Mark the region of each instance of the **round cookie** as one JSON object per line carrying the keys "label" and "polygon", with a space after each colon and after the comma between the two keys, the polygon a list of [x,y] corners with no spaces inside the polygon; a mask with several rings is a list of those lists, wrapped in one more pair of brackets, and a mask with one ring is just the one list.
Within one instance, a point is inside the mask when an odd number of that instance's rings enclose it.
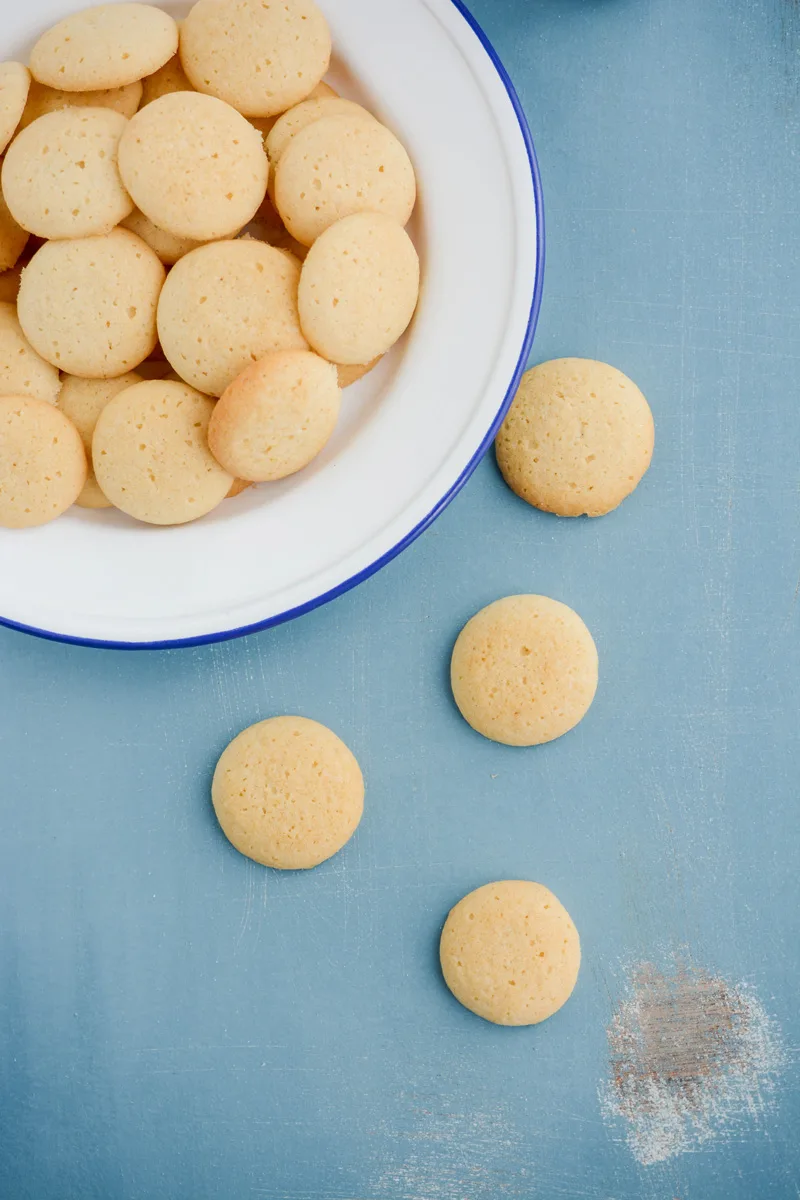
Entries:
{"label": "round cookie", "polygon": [[40,237],[51,239],[79,238],[110,233],[132,210],[133,204],[122,183],[117,164],[117,148],[127,122],[123,115],[106,108],[67,108],[44,115],[18,135],[7,152],[2,167],[2,190],[11,213],[21,226]]}
{"label": "round cookie", "polygon": [[276,481],[301,470],[320,453],[334,431],[340,410],[341,395],[335,366],[309,351],[285,351],[269,355],[248,367],[226,389],[215,408],[209,427],[209,445],[215,457],[232,475],[255,482]]}
{"label": "round cookie", "polygon": [[285,252],[255,240],[224,241],[204,246],[181,259],[170,271],[159,302],[158,327],[160,342],[167,359],[182,378],[205,394],[220,396],[244,368],[273,351],[308,349],[300,328],[297,306],[299,267]]}
{"label": "round cookie", "polygon": [[135,372],[128,372],[121,376],[109,379],[90,379],[69,375],[63,377],[57,405],[73,423],[81,436],[87,454],[91,455],[93,434],[100,415],[109,402],[126,389],[142,381],[142,376]]}
{"label": "round cookie", "polygon": [[138,109],[143,93],[143,84],[138,80],[121,88],[110,89],[87,92],[69,92],[48,87],[32,79],[27,101],[19,126],[19,132],[26,128],[41,116],[70,107],[108,108],[127,118],[132,117]]}
{"label": "round cookie", "polygon": [[259,134],[247,120],[223,101],[193,92],[174,92],[151,102],[130,121],[119,145],[119,164],[122,180],[138,208],[158,227],[178,237],[206,241],[235,235],[253,218],[265,197],[269,166]]}
{"label": "round cookie", "polygon": [[489,739],[511,746],[540,745],[562,736],[580,722],[593,702],[598,680],[598,656],[592,636],[580,617],[563,603],[538,595],[519,595],[498,600],[482,610],[468,622],[457,639],[451,660],[451,683],[456,704],[467,722],[478,732]]}
{"label": "round cookie", "polygon": [[70,14],[46,32],[35,45],[30,55],[30,72],[37,81],[54,88],[69,91],[90,91],[119,88],[150,75],[166,63],[178,50],[178,28],[172,17],[154,6],[136,3],[113,3],[89,8]]}
{"label": "round cookie", "polygon": [[331,53],[331,37],[325,18],[313,0],[284,0],[280,3],[265,3],[261,0],[198,0],[181,26],[180,53],[186,75],[197,90],[218,97],[248,117],[268,117],[281,113],[306,98],[319,83],[328,69]]}
{"label": "round cookie", "polygon": [[54,405],[32,397],[0,396],[0,526],[8,528],[26,528],[44,524],[58,517],[75,502],[86,480],[87,462],[80,436],[69,420]]}
{"label": "round cookie", "polygon": [[325,96],[321,97],[311,97],[290,109],[277,118],[265,141],[265,147],[271,163],[275,166],[295,135],[323,117],[341,115],[345,115],[357,120],[375,121],[375,118],[367,110],[357,103],[337,96]]}
{"label": "round cookie", "polygon": [[37,354],[24,334],[18,319],[16,303],[12,302],[0,302],[0,394],[35,398],[56,405],[61,386],[60,376],[57,369]]}
{"label": "round cookie", "polygon": [[212,783],[212,798],[218,821],[228,840],[244,855],[264,865],[280,869],[309,869],[335,855],[353,835],[363,815],[364,785],[361,770],[351,751],[331,730],[314,721],[299,717],[285,716],[265,720],[246,729],[228,745],[217,764]]}
{"label": "round cookie", "polygon": [[178,237],[159,228],[142,213],[136,208],[121,224],[141,238],[166,266],[172,266],[184,256],[202,244],[195,240]]}
{"label": "round cookie", "polygon": [[403,146],[389,130],[375,120],[340,115],[320,118],[293,137],[284,151],[277,166],[274,184],[275,205],[289,232],[301,243],[310,246],[333,223],[355,213],[368,212],[383,213],[404,227],[410,218],[416,199],[416,184],[413,166]]}
{"label": "round cookie", "polygon": [[194,90],[185,74],[178,53],[163,66],[142,81],[143,90],[140,107],[143,107],[162,96],[175,93]]}
{"label": "round cookie", "polygon": [[47,242],[36,254],[23,273],[18,300],[19,321],[27,338],[42,357],[65,372],[87,378],[114,378],[134,368],[151,354],[156,344],[156,308],[165,276],[164,266],[145,243],[128,230],[118,229],[103,237]]}
{"label": "round cookie", "polygon": [[456,999],[469,1010],[492,1023],[505,1026],[534,1025],[549,1018],[567,1002],[576,985],[581,957],[579,936],[570,916],[556,897],[542,884],[524,881],[504,881],[484,885],[464,897],[449,913],[441,935],[440,960],[445,982]]}
{"label": "round cookie", "polygon": [[29,240],[29,233],[18,224],[9,210],[1,190],[0,193],[0,272],[5,272],[15,267]]}
{"label": "round cookie", "polygon": [[563,516],[601,516],[615,509],[636,487],[650,466],[654,445],[654,422],[647,401],[635,384],[614,367],[593,360],[570,358],[548,361],[525,373],[516,397],[496,439],[496,456],[502,475],[512,490],[534,507]]}
{"label": "round cookie", "polygon": [[368,364],[389,350],[408,328],[419,298],[420,268],[418,255],[406,231],[390,217],[375,213],[359,213],[338,222],[326,230],[310,249],[302,268],[298,293],[298,305],[303,333],[314,350],[331,361],[345,365]]}
{"label": "round cookie", "polygon": [[11,141],[20,122],[26,105],[31,81],[30,73],[23,64],[16,62],[0,62],[0,154],[4,152]]}
{"label": "round cookie", "polygon": [[214,509],[226,496],[234,479],[214,459],[208,447],[207,432],[214,403],[185,384],[166,380],[144,381],[119,393],[101,411],[93,435],[92,456],[97,483],[112,504],[138,520],[157,525],[178,525],[197,519]]}

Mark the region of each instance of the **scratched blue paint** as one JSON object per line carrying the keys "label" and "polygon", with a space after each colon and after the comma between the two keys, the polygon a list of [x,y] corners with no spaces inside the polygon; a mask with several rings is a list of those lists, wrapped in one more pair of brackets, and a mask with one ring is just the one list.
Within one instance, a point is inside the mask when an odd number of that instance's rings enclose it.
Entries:
{"label": "scratched blue paint", "polygon": [[[517,82],[537,140],[547,200],[549,268],[536,358],[572,353],[606,358],[629,373],[651,398],[659,432],[655,464],[641,490],[613,517],[566,523],[534,513],[507,492],[489,460],[431,532],[379,576],[322,611],[244,642],[199,650],[134,656],[57,646],[0,630],[0,1196],[5,1200],[240,1200],[464,1200],[572,1197],[624,1200],[769,1200],[797,1195],[800,1088],[792,1048],[798,1044],[798,704],[800,700],[798,438],[800,379],[800,7],[786,0],[476,0],[473,5]],[[707,969],[750,984],[781,1030],[789,1061],[768,1117],[658,1166],[642,1168],[597,1105],[607,1060],[605,1029],[623,984],[622,963],[683,945]],[[236,856],[217,832],[207,799],[211,767],[228,738],[252,719],[281,711],[304,713],[334,725],[364,762],[368,810],[358,837],[341,856],[309,876],[269,874]],[[541,591],[573,604],[596,634],[602,683],[592,713],[572,736],[525,753],[485,743],[461,722],[446,691],[447,654],[461,623],[486,601],[520,589]],[[493,1029],[459,1008],[444,989],[435,964],[438,927],[449,906],[473,885],[507,875],[542,879],[565,901],[582,932],[586,959],[574,1000],[549,1024],[526,1032]]]}

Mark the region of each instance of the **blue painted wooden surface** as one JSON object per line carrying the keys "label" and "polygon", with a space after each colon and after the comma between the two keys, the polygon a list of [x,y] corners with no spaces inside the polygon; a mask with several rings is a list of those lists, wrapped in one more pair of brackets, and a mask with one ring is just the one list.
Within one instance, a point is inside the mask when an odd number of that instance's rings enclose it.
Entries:
{"label": "blue painted wooden surface", "polygon": [[[603,357],[632,375],[651,400],[659,432],[654,467],[639,491],[618,513],[600,521],[557,522],[516,501],[487,460],[462,495],[419,543],[371,582],[314,615],[246,641],[197,651],[130,655],[67,648],[0,631],[0,1196],[5,1200],[263,1197],[275,1200],[472,1200],[479,1197],[752,1200],[798,1195],[800,1096],[794,1051],[798,1043],[798,746],[800,545],[798,539],[800,8],[790,0],[474,0],[474,10],[506,61],[530,116],[543,171],[548,217],[548,280],[535,358],[569,354]],[[750,985],[778,1028],[786,1059],[770,1111],[658,1165],[641,1166],[597,1100],[608,1072],[606,1029],[623,987],[623,965],[685,947],[704,968]],[[364,763],[368,810],[358,837],[342,855],[309,876],[268,873],[237,856],[217,832],[208,801],[210,771],[225,742],[251,720],[281,711],[305,713],[337,728]],[[448,654],[461,623],[486,601],[531,589],[574,605],[597,637],[602,681],[594,709],[574,734],[537,751],[517,752],[484,742],[460,721],[445,686]],[[553,1021],[529,1031],[495,1029],[464,1012],[445,991],[435,963],[438,928],[450,905],[471,887],[498,876],[546,881],[570,909],[583,936],[584,964],[574,999]]]}

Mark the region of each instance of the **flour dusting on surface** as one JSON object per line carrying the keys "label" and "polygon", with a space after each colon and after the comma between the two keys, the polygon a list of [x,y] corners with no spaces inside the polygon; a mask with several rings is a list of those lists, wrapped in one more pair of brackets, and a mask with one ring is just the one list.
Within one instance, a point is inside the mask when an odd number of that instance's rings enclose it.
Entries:
{"label": "flour dusting on surface", "polygon": [[732,1137],[744,1121],[760,1121],[774,1104],[777,1079],[785,1061],[779,1030],[749,986],[731,983],[689,963],[674,959],[663,971],[648,963],[639,963],[628,972],[628,988],[607,1030],[610,1056],[609,1080],[601,1090],[601,1102],[605,1116],[625,1121],[627,1142],[640,1164],[649,1165],[693,1149],[713,1137]]}

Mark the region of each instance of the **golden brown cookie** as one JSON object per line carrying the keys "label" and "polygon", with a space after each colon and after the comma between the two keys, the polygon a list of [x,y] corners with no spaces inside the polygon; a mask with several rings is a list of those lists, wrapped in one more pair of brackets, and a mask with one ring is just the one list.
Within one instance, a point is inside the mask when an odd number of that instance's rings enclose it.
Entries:
{"label": "golden brown cookie", "polygon": [[192,521],[212,511],[226,496],[234,479],[212,458],[207,439],[208,424],[214,407],[213,402],[184,383],[156,380],[139,383],[122,391],[101,410],[93,436],[92,457],[98,484],[111,503],[138,520],[157,525],[175,525]]}
{"label": "golden brown cookie", "polygon": [[300,328],[296,301],[300,267],[283,252],[258,241],[240,240],[214,243],[191,252],[172,268],[159,301],[158,328],[163,351],[177,373],[198,390],[218,397],[245,367],[277,350],[308,349]]}
{"label": "golden brown cookie", "polygon": [[579,936],[570,916],[556,897],[544,885],[526,881],[504,881],[485,885],[468,894],[450,911],[441,934],[440,959],[446,985],[461,1004],[487,1021],[504,1026],[534,1025],[549,1018],[567,1002],[577,982],[581,957]]}
{"label": "golden brown cookie", "polygon": [[334,431],[340,410],[341,395],[335,366],[309,351],[298,350],[271,354],[250,365],[224,391],[213,413],[209,428],[209,445],[215,457],[232,475],[255,482],[273,481],[284,478],[304,468],[321,452]]}
{"label": "golden brown cookie", "polygon": [[181,26],[180,53],[185,72],[196,89],[222,99],[248,117],[268,117],[281,113],[306,98],[319,83],[330,65],[331,39],[325,18],[313,0],[284,0],[280,3],[266,3],[261,0],[198,0]]}
{"label": "golden brown cookie", "polygon": [[582,720],[594,699],[598,678],[598,655],[592,636],[578,614],[558,601],[535,595],[519,595],[501,599],[480,611],[463,629],[455,645],[451,665],[451,682],[455,701],[466,721],[486,738],[512,746],[530,746],[545,743],[564,735]]}
{"label": "golden brown cookie", "polygon": [[239,852],[264,865],[280,869],[307,869],[316,866],[338,852],[354,834],[363,814],[364,784],[359,765],[349,748],[328,728],[306,718],[287,716],[263,721],[244,730],[225,750],[217,765],[212,784],[212,797],[216,814],[225,835]]}
{"label": "golden brown cookie", "polygon": [[326,230],[309,250],[301,272],[298,299],[301,327],[311,347],[330,361],[345,365],[361,365],[370,363],[388,351],[405,332],[413,316],[419,296],[420,268],[418,255],[406,231],[390,217],[375,213],[359,213],[338,222]]}
{"label": "golden brown cookie", "polygon": [[86,480],[87,462],[80,436],[69,420],[52,404],[27,396],[0,396],[0,526],[19,529],[42,525],[58,517],[75,502]]}
{"label": "golden brown cookie", "polygon": [[165,275],[163,264],[142,240],[127,230],[115,229],[108,236],[48,242],[39,250],[23,273],[18,300],[19,321],[26,336],[40,355],[59,369],[86,378],[112,378],[133,369],[148,357],[156,345],[156,309]]}
{"label": "golden brown cookie", "polygon": [[151,102],[130,121],[119,145],[119,165],[123,183],[137,206],[157,227],[180,238],[206,241],[238,234],[257,212],[265,196],[269,166],[259,134],[245,118],[221,100],[193,92],[173,92]]}
{"label": "golden brown cookie", "polygon": [[38,82],[57,89],[72,91],[91,91],[119,88],[139,80],[161,68],[178,50],[178,28],[172,17],[155,6],[137,3],[113,3],[92,7],[70,14],[45,33],[34,46],[30,58],[30,72]]}
{"label": "golden brown cookie", "polygon": [[612,511],[635,489],[650,465],[654,446],[654,423],[647,401],[634,383],[614,367],[591,360],[570,358],[548,361],[527,372],[496,440],[497,461],[504,478],[515,493],[538,509],[564,516],[600,516]]}

